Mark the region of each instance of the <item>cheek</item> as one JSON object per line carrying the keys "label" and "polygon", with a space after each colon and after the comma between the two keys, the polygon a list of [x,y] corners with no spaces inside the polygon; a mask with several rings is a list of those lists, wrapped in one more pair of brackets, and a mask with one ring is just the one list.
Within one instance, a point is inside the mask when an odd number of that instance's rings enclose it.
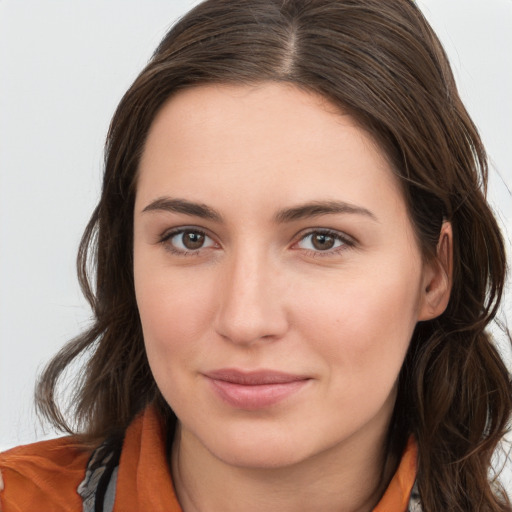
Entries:
{"label": "cheek", "polygon": [[304,286],[301,291],[295,289],[295,298],[297,302],[297,318],[300,323],[300,329],[322,351],[324,359],[348,368],[350,372],[380,373],[387,368],[397,374],[401,366],[417,321],[420,273],[416,267],[409,272],[399,265],[394,268],[388,266],[385,271],[378,269],[373,272],[367,268],[365,273],[349,272],[320,288]]}
{"label": "cheek", "polygon": [[204,326],[211,323],[212,307],[210,302],[212,295],[208,290],[213,288],[204,279],[200,287],[194,285],[195,281],[180,273],[171,273],[162,269],[153,271],[144,269],[140,273],[135,272],[135,285],[137,302],[143,330],[145,344],[151,366],[156,378],[161,366],[163,371],[174,363],[179,364],[191,358],[204,335]]}

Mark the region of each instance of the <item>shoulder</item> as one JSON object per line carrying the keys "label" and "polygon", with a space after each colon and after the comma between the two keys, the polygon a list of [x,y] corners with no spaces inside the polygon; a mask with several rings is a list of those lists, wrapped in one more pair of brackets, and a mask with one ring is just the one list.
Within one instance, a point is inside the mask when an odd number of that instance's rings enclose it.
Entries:
{"label": "shoulder", "polygon": [[82,507],[82,501],[76,490],[83,478],[92,450],[79,442],[77,438],[71,437],[65,437],[17,447],[0,454],[0,512],[43,510],[47,511],[74,510],[80,511]]}

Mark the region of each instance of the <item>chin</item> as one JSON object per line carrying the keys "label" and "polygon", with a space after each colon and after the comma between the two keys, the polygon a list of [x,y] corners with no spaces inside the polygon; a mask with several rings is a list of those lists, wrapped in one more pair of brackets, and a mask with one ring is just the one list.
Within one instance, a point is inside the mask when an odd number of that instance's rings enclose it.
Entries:
{"label": "chin", "polygon": [[[205,433],[197,438],[201,443],[213,456],[227,464],[235,467],[251,469],[279,469],[313,461],[316,457],[325,454],[343,443],[343,429],[339,428],[335,433],[318,425],[318,431],[325,431],[324,436],[315,436],[311,426],[304,428],[296,422],[284,422],[280,424],[263,420],[247,424],[233,422],[220,428]],[[349,436],[351,432],[344,432]]]}
{"label": "chin", "polygon": [[230,446],[216,446],[213,455],[230,466],[248,469],[277,469],[292,466],[299,463],[307,458],[307,454],[298,452],[296,445],[285,446],[280,442],[277,443],[262,441],[258,443],[228,443]]}

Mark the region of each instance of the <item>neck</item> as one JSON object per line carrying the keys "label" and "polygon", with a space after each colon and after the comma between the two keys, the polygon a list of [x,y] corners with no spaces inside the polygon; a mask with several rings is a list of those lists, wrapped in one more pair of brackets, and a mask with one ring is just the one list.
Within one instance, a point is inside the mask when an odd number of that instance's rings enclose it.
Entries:
{"label": "neck", "polygon": [[288,466],[276,468],[253,468],[239,467],[228,464],[213,455],[197,439],[178,427],[174,441],[172,457],[172,474],[177,495],[184,512],[237,512],[241,510],[248,512],[302,512],[314,510],[318,512],[371,512],[381,497],[396,467],[396,461],[386,460],[385,448],[385,436],[375,436],[374,442],[361,444],[357,439],[348,440],[328,452],[317,454],[310,459]]}

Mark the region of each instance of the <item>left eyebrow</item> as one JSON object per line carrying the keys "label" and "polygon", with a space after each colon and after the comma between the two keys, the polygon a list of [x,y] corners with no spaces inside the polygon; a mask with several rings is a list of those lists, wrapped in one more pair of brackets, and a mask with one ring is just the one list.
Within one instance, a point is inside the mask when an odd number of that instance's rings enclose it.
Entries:
{"label": "left eyebrow", "polygon": [[324,215],[333,214],[353,214],[365,216],[377,222],[377,217],[369,210],[365,208],[341,201],[313,201],[291,208],[280,210],[274,217],[274,222],[281,223],[291,222],[302,219]]}

